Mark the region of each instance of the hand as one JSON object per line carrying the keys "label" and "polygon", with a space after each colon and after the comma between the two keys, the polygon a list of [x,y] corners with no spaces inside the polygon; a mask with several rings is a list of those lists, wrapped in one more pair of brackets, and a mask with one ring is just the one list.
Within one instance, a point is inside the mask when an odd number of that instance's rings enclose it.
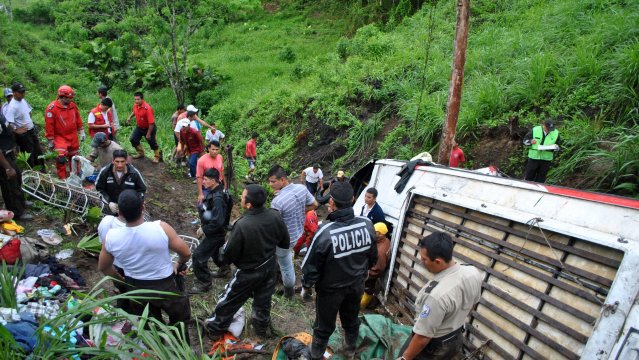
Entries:
{"label": "hand", "polygon": [[203,236],[204,234],[202,228],[203,227],[199,227],[196,231],[196,237],[199,238]]}
{"label": "hand", "polygon": [[17,134],[23,134],[27,132],[28,130],[26,126],[21,127],[17,128],[13,131]]}
{"label": "hand", "polygon": [[536,144],[537,143],[536,139],[532,139],[531,142],[531,144]]}
{"label": "hand", "polygon": [[119,208],[118,209],[118,204],[114,202],[110,202],[108,205],[110,210],[113,214],[118,214]]}
{"label": "hand", "polygon": [[204,195],[203,194],[199,194],[197,200],[198,205],[201,204],[202,204],[204,197]]}
{"label": "hand", "polygon": [[48,140],[48,148],[50,149],[54,149],[54,141],[52,140]]}
{"label": "hand", "polygon": [[86,135],[84,131],[85,130],[82,130],[78,131],[78,136],[80,140],[80,142],[82,142],[86,139]]}
{"label": "hand", "polygon": [[174,274],[184,276],[186,276],[188,271],[186,264],[181,264],[177,262],[173,264],[173,268]]}
{"label": "hand", "polygon": [[10,179],[11,179],[15,178],[17,174],[15,170],[11,167],[10,167],[6,169],[5,168],[7,178]]}
{"label": "hand", "polygon": [[149,133],[148,132],[146,136],[145,136],[147,140],[150,140],[151,138],[151,134]]}

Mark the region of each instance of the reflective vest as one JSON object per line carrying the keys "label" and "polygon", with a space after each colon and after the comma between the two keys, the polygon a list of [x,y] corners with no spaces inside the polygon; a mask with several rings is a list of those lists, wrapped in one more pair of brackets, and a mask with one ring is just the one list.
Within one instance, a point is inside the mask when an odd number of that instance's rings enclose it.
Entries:
{"label": "reflective vest", "polygon": [[[110,129],[95,129],[89,128],[89,133],[92,139],[96,133],[101,132],[108,134],[112,132],[113,123],[111,117],[111,112],[106,113],[102,112],[99,105],[90,111],[94,115],[95,119],[94,125],[103,125],[107,124],[110,125]],[[107,116],[105,119],[105,114]]]}
{"label": "reflective vest", "polygon": [[544,160],[549,161],[553,160],[553,156],[554,154],[552,150],[538,150],[538,145],[554,145],[559,137],[559,133],[556,129],[550,132],[544,137],[543,130],[543,126],[537,126],[533,128],[533,139],[536,140],[536,143],[531,145],[528,153],[528,157],[532,159],[539,160]]}

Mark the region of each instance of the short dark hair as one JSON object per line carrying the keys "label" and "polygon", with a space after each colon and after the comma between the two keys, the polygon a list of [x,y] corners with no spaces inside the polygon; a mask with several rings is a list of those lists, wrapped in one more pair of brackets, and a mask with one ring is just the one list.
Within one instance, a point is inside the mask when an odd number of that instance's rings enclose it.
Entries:
{"label": "short dark hair", "polygon": [[337,182],[333,184],[330,193],[330,195],[336,205],[338,209],[342,209],[352,207],[353,201],[354,192],[352,187],[349,183],[345,182]]}
{"label": "short dark hair", "polygon": [[112,155],[113,159],[118,158],[123,158],[127,159],[128,155],[126,151],[122,149],[116,149],[118,150],[114,150]]}
{"label": "short dark hair", "polygon": [[275,164],[277,165],[272,166],[269,171],[267,175],[268,179],[269,178],[274,175],[277,179],[286,178],[287,178],[287,174],[283,167],[279,165]]}
{"label": "short dark hair", "polygon": [[134,97],[141,97],[139,98],[144,99],[144,96],[142,92],[139,91],[134,93]]}
{"label": "short dark hair", "polygon": [[251,138],[256,138],[258,137],[258,133],[254,131],[253,133],[252,131]]}
{"label": "short dark hair", "polygon": [[315,169],[319,169],[320,167],[321,166],[317,163],[313,164],[312,168]]}
{"label": "short dark hair", "polygon": [[376,188],[373,187],[366,189],[366,193],[368,193],[372,195],[373,195],[374,198],[377,198],[378,194],[378,192]]}
{"label": "short dark hair", "polygon": [[107,96],[108,92],[108,91],[107,87],[103,85],[104,86],[99,86],[97,90],[98,94],[102,95],[103,96]]}
{"label": "short dark hair", "polygon": [[454,243],[452,239],[449,234],[439,231],[435,231],[421,239],[419,243],[420,248],[426,249],[428,257],[433,261],[437,258],[441,258],[446,262],[450,262],[452,259]]}
{"label": "short dark hair", "polygon": [[256,184],[251,184],[246,186],[247,193],[245,197],[245,202],[251,204],[253,208],[262,208],[266,200],[266,193],[265,189],[261,186]]}
{"label": "short dark hair", "polygon": [[142,209],[143,199],[136,191],[131,189],[127,189],[120,194],[118,198],[118,205],[119,213],[124,217],[127,222],[131,222],[139,219],[142,215]]}
{"label": "short dark hair", "polygon": [[203,176],[208,178],[216,180],[218,183],[220,174],[217,168],[209,168],[204,171]]}
{"label": "short dark hair", "polygon": [[176,108],[176,110],[181,110],[185,109],[185,105],[182,103],[183,104],[178,104]]}
{"label": "short dark hair", "polygon": [[109,98],[105,98],[101,100],[101,104],[106,106],[110,108],[111,107],[113,106],[113,103],[111,99]]}
{"label": "short dark hair", "polygon": [[219,148],[221,147],[219,141],[215,140],[210,141],[207,145],[207,150],[210,149],[211,146],[215,146]]}
{"label": "short dark hair", "polygon": [[192,111],[187,111],[186,116],[187,118],[191,118],[191,117],[195,116],[196,112]]}

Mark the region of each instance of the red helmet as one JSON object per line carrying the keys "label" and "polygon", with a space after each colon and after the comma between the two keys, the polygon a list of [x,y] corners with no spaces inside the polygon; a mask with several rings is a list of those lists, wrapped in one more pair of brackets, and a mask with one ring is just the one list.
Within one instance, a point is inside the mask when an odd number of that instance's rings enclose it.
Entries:
{"label": "red helmet", "polygon": [[73,90],[70,86],[66,85],[63,85],[59,87],[58,92],[58,96],[62,96],[70,98],[74,98],[75,94]]}

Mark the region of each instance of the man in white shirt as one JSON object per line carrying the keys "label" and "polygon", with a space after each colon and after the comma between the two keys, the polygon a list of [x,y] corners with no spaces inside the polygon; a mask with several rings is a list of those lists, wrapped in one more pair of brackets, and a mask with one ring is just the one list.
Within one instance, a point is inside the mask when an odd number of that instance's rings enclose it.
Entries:
{"label": "man in white shirt", "polygon": [[217,129],[215,123],[210,124],[211,128],[206,132],[205,137],[206,143],[208,143],[214,140],[219,142],[222,143],[222,142],[225,137],[224,133]]}
{"label": "man in white shirt", "polygon": [[6,99],[6,103],[2,105],[1,111],[3,115],[6,113],[6,109],[11,101],[13,97],[13,93],[11,89],[12,88],[5,88],[4,91],[4,98]]}
{"label": "man in white shirt", "polygon": [[197,130],[198,128],[195,121],[196,113],[190,110],[188,110],[184,118],[177,120],[176,125],[174,129],[174,134],[178,140],[175,153],[176,155],[176,163],[182,165],[182,166],[186,165],[186,161],[184,151],[184,145],[180,141],[180,131],[183,127],[190,126]]}
{"label": "man in white shirt", "polygon": [[318,189],[322,189],[323,183],[323,175],[322,171],[319,166],[319,164],[316,164],[311,167],[304,169],[300,175],[300,179],[306,186],[309,192],[314,196],[317,194]]}
{"label": "man in white shirt", "polygon": [[32,167],[39,166],[44,168],[44,160],[39,157],[43,154],[34,124],[31,117],[32,108],[28,102],[24,99],[26,90],[23,84],[17,82],[12,85],[13,98],[6,108],[5,116],[8,126],[14,131],[16,142],[21,152],[31,153],[27,163]]}

